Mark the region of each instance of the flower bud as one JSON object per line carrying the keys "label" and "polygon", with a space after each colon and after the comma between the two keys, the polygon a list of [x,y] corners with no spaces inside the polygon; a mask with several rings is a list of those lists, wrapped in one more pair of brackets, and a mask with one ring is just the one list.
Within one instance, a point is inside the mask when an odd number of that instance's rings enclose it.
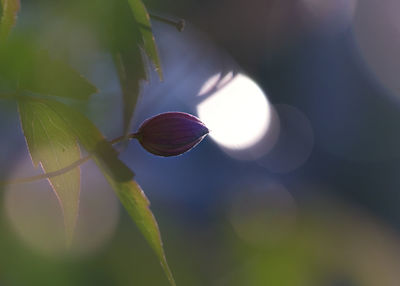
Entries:
{"label": "flower bud", "polygon": [[143,122],[135,136],[146,150],[153,154],[161,156],[174,156],[182,154],[188,151],[198,144],[209,132],[208,128],[197,118],[195,116],[181,112],[167,112],[155,116]]}

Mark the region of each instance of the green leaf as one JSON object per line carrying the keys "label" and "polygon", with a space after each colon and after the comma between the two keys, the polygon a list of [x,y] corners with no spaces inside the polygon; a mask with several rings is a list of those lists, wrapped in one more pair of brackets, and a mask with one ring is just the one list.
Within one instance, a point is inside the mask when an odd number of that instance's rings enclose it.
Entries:
{"label": "green leaf", "polygon": [[2,13],[0,21],[0,42],[4,41],[16,23],[17,19],[17,15],[20,9],[20,0],[1,0],[1,8]]}
{"label": "green leaf", "polygon": [[20,86],[31,91],[38,93],[76,99],[81,99],[85,100],[89,99],[90,95],[97,92],[97,88],[93,85],[85,78],[70,66],[61,60],[53,59],[45,52],[38,52],[33,54],[30,62],[25,63],[25,69],[21,71]]}
{"label": "green leaf", "polygon": [[[18,102],[22,126],[26,140],[35,167],[40,163],[45,172],[50,172],[55,171],[67,166],[80,159],[80,150],[74,135],[70,132],[63,119],[52,109],[46,105],[36,100],[23,99]],[[51,185],[57,197],[63,212],[67,244],[69,245],[72,241],[78,215],[79,207],[80,185],[80,169],[76,168],[64,174],[49,179]]]}
{"label": "green leaf", "polygon": [[147,68],[146,66],[149,61],[145,61],[145,54],[153,62],[161,79],[162,75],[159,58],[150,24],[149,17],[145,8],[141,1],[114,0],[110,8],[110,16],[107,18],[109,23],[104,28],[106,36],[104,38],[107,46],[112,53],[119,77],[123,98],[123,127],[125,136],[129,133],[131,121],[140,92],[141,84],[148,79]]}
{"label": "green leaf", "polygon": [[109,177],[106,172],[104,173],[106,178],[117,194],[121,202],[132,218],[136,223],[138,227],[146,239],[157,255],[171,285],[175,286],[176,285],[171,271],[168,265],[164,251],[160,233],[156,220],[150,209],[150,203],[141,188],[135,181],[123,182],[118,182]]}
{"label": "green leaf", "polygon": [[143,61],[142,56],[138,47],[129,52],[123,51],[115,53],[114,60],[117,70],[123,95],[123,111],[124,135],[128,134],[130,130],[130,125],[131,121],[140,92],[140,82],[146,78],[146,73]]}
{"label": "green leaf", "polygon": [[41,101],[56,112],[65,122],[65,123],[75,135],[86,150],[93,154],[94,160],[101,170],[109,183],[116,193],[125,208],[157,255],[171,285],[176,285],[166,259],[158,226],[156,221],[149,207],[150,203],[137,183],[132,180],[133,174],[128,167],[119,160],[116,153],[109,142],[107,142],[93,123],[80,113],[63,104],[54,101],[41,99]]}
{"label": "green leaf", "polygon": [[109,38],[111,50],[118,75],[122,92],[123,104],[123,125],[124,135],[128,134],[130,130],[130,124],[140,92],[142,82],[148,78],[145,60],[143,50],[140,46],[143,41],[140,27],[133,16],[129,3],[125,0],[114,0],[113,11],[111,21],[111,32]]}
{"label": "green leaf", "polygon": [[75,99],[87,100],[91,94],[96,93],[98,89],[65,62],[51,58],[47,52],[40,51],[26,40],[13,40],[0,47],[0,77],[11,82],[20,90],[26,90],[44,95],[57,96]]}
{"label": "green leaf", "polygon": [[116,181],[130,181],[134,176],[133,172],[121,161],[118,158],[118,154],[109,142],[108,143],[101,133],[93,123],[82,114],[74,109],[71,108],[66,105],[56,101],[44,99],[36,99],[38,100],[54,110],[62,118],[69,129],[88,152],[93,155],[97,163]]}
{"label": "green leaf", "polygon": [[141,0],[128,0],[132,10],[134,18],[137,24],[141,34],[142,38],[142,43],[144,51],[153,63],[161,80],[163,77],[162,70],[156,43],[151,27],[150,18],[145,6]]}

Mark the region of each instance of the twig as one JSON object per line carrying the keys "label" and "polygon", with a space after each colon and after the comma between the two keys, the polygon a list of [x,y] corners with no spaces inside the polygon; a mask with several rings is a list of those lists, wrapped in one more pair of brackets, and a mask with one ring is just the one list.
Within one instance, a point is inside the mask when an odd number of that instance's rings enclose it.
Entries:
{"label": "twig", "polygon": [[[0,185],[11,185],[25,183],[33,182],[38,180],[47,179],[61,175],[72,170],[77,167],[78,167],[88,161],[92,158],[92,154],[90,154],[80,159],[65,167],[55,171],[49,172],[42,174],[23,178],[19,178],[9,181],[0,181]],[[126,139],[126,137],[125,136],[120,136],[108,142],[113,145],[122,141]],[[128,135],[127,139],[132,139],[137,138],[137,133],[133,133],[133,134]]]}
{"label": "twig", "polygon": [[183,19],[175,20],[174,20],[161,16],[150,13],[149,12],[149,16],[153,19],[173,26],[177,28],[179,32],[181,32],[183,31],[185,26],[185,22]]}

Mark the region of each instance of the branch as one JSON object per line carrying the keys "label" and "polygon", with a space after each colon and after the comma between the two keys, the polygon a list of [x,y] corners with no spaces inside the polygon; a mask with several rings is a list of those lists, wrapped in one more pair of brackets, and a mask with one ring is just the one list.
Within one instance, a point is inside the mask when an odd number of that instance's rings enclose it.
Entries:
{"label": "branch", "polygon": [[[88,161],[92,158],[92,154],[91,154],[82,158],[63,168],[55,171],[49,172],[42,174],[23,178],[19,178],[9,181],[0,181],[0,185],[11,185],[25,183],[33,182],[38,180],[47,179],[58,176],[70,171]],[[117,143],[121,142],[127,138],[125,136],[121,136],[109,141],[109,143],[113,145]],[[137,134],[133,133],[128,135],[127,139],[133,139],[137,138]]]}
{"label": "branch", "polygon": [[180,32],[182,32],[184,30],[185,24],[185,20],[181,19],[177,20],[172,20],[172,19],[157,15],[153,14],[154,13],[149,13],[149,15],[152,19],[174,26]]}

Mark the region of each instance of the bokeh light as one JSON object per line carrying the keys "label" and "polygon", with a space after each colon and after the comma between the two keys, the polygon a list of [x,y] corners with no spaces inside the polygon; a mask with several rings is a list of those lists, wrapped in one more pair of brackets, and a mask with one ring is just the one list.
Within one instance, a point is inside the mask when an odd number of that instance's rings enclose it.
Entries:
{"label": "bokeh light", "polygon": [[400,48],[400,19],[398,15],[400,8],[400,2],[396,0],[385,0],[381,1],[367,0],[362,0],[358,5],[354,21],[354,30],[355,36],[359,49],[360,53],[371,73],[378,81],[394,94],[400,97],[400,82],[399,78],[400,70],[400,58],[398,55]]}
{"label": "bokeh light", "polygon": [[[261,88],[251,79],[247,76],[242,74],[238,74],[210,95],[199,104],[197,108],[199,117],[206,125],[210,130],[210,135],[216,142],[224,147],[232,149],[243,149],[248,148],[257,143],[264,135],[267,131],[271,120],[271,113],[269,104]],[[210,80],[205,83],[205,88],[209,90]],[[215,82],[215,75],[210,79]]]}
{"label": "bokeh light", "polygon": [[[167,258],[178,285],[287,286],[398,286],[400,280],[399,195],[399,105],[392,102],[400,98],[400,62],[397,52],[400,48],[399,0],[303,0],[297,1],[263,0],[201,1],[189,0],[170,5],[160,1],[151,1],[152,11],[183,17],[188,24],[182,33],[172,26],[153,19],[152,25],[164,75],[163,82],[150,67],[148,82],[144,80],[132,123],[132,133],[149,117],[165,111],[182,111],[197,115],[211,128],[210,137],[182,157],[162,158],[147,153],[136,141],[115,148],[121,152],[119,158],[129,166],[151,202],[151,208],[159,224]],[[82,168],[82,186],[78,224],[72,249],[66,251],[62,214],[55,195],[46,181],[5,187],[0,202],[3,218],[0,222],[0,285],[168,285],[158,260],[140,231],[124,211],[120,221],[120,206],[115,195],[93,163],[86,163]],[[45,1],[25,1],[13,36],[28,28],[39,49],[49,50],[51,57],[66,61],[100,90],[86,103],[55,98],[84,112],[109,140],[122,134],[122,94],[113,59],[106,41],[107,28],[113,19],[107,17],[109,5],[124,2],[103,0],[92,3]],[[1,105],[2,136],[0,158],[4,180],[37,174],[41,171],[32,167],[13,101],[8,105]],[[120,42],[129,48],[131,37]],[[355,53],[355,42],[361,54]]]}
{"label": "bokeh light", "polygon": [[307,160],[311,154],[314,144],[314,133],[310,122],[306,115],[297,108],[293,106],[282,104],[274,105],[279,117],[280,125],[279,137],[271,151],[257,161],[262,166],[275,173],[286,173],[294,170],[302,166]]}
{"label": "bokeh light", "polygon": [[[9,223],[19,238],[36,252],[42,255],[53,257],[78,257],[90,255],[101,249],[114,234],[119,220],[119,205],[116,197],[93,163],[83,168],[89,171],[83,173],[83,179],[79,207],[79,215],[75,232],[75,236],[70,250],[66,248],[62,212],[55,194],[46,180],[29,183],[8,186],[5,192],[4,209]],[[28,156],[19,165],[12,177],[19,177],[38,172],[33,167]]]}
{"label": "bokeh light", "polygon": [[320,28],[322,24],[322,26],[334,31],[339,31],[345,28],[349,27],[353,18],[354,14],[357,4],[357,0],[302,0],[301,2],[304,6],[308,12],[307,18],[312,21]]}
{"label": "bokeh light", "polygon": [[280,133],[280,121],[279,116],[274,106],[275,105],[269,105],[270,109],[270,122],[267,130],[264,134],[263,137],[254,144],[248,148],[242,149],[233,149],[225,148],[221,146],[222,150],[231,157],[237,160],[248,161],[255,161],[262,158],[268,154],[275,146],[278,140]]}
{"label": "bokeh light", "polygon": [[[281,228],[268,227],[269,233],[258,223],[260,217],[257,212],[262,197],[258,196],[259,200],[252,200],[243,196],[242,209],[242,217],[238,216],[238,222],[249,219],[244,225],[247,229],[241,229],[234,225],[235,231],[244,242],[240,241],[236,243],[236,250],[242,265],[241,269],[236,269],[229,278],[225,285],[286,285],[290,286],[305,285],[317,286],[324,285],[354,285],[373,286],[378,285],[397,286],[399,278],[398,268],[400,264],[399,235],[379,220],[371,216],[364,210],[347,204],[334,198],[323,198],[313,192],[323,193],[324,186],[311,184],[296,187],[307,189],[308,194],[313,194],[307,199],[297,200],[296,209],[296,219],[291,221],[290,232],[271,243],[268,239],[257,240],[257,244],[248,238],[261,237],[272,237],[276,234],[281,234]],[[279,214],[290,213],[288,208],[282,208],[282,200],[273,200],[278,209],[285,210]],[[270,206],[262,211],[267,213]],[[257,214],[252,217],[247,214],[252,213]],[[254,198],[252,191],[249,197]],[[282,217],[278,215],[277,222]]]}
{"label": "bokeh light", "polygon": [[256,245],[269,244],[273,244],[283,239],[290,234],[295,223],[296,219],[296,204],[294,199],[283,185],[269,180],[262,180],[258,179],[246,184],[242,182],[237,187],[240,191],[232,198],[232,204],[229,210],[229,217],[236,234],[242,239],[248,243]]}

